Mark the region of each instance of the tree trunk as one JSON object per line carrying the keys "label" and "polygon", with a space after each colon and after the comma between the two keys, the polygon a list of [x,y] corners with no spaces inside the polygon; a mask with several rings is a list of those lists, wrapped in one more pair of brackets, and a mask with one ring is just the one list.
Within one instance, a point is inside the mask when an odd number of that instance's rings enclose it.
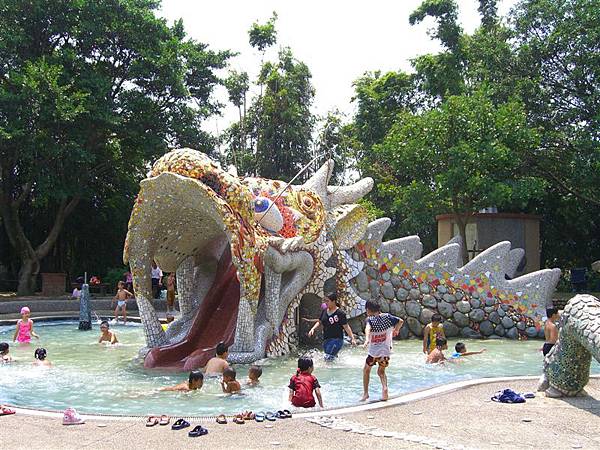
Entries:
{"label": "tree trunk", "polygon": [[19,218],[19,209],[22,203],[23,197],[13,201],[7,200],[7,196],[3,196],[0,200],[0,210],[7,235],[11,244],[18,252],[21,263],[21,267],[19,271],[19,278],[17,291],[19,295],[33,295],[35,292],[37,276],[40,269],[40,262],[49,252],[53,247],[57,240],[63,227],[65,220],[75,208],[80,199],[76,197],[68,201],[66,199],[62,200],[56,213],[55,219],[54,223],[45,240],[38,246],[34,249],[28,237],[26,236]]}
{"label": "tree trunk", "polygon": [[459,230],[459,234],[461,238],[461,256],[463,265],[469,262],[468,253],[466,238],[466,228],[468,221],[467,217],[459,214],[455,214],[456,222]]}
{"label": "tree trunk", "polygon": [[35,256],[28,258],[21,258],[21,267],[19,271],[19,278],[18,282],[17,295],[21,296],[25,296],[34,294],[37,286],[37,278],[40,268],[40,261]]}

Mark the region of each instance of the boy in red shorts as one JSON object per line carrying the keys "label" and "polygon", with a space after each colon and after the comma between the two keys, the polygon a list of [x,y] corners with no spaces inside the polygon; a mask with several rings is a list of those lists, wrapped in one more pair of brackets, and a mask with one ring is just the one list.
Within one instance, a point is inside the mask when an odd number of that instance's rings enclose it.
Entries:
{"label": "boy in red shorts", "polygon": [[368,354],[363,371],[363,386],[364,392],[361,401],[365,401],[369,399],[369,392],[368,392],[371,368],[378,363],[378,368],[377,373],[380,378],[382,386],[382,395],[381,400],[388,400],[388,391],[387,378],[385,370],[389,363],[392,345],[392,338],[398,335],[403,323],[402,319],[387,313],[381,313],[381,309],[379,304],[371,301],[366,301],[366,308],[367,316],[365,333],[366,337],[364,346],[368,349]]}

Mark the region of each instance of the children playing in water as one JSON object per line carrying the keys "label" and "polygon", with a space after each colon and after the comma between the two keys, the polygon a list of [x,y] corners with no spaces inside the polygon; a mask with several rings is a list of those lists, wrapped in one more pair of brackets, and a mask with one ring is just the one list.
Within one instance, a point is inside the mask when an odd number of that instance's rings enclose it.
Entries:
{"label": "children playing in water", "polygon": [[382,400],[388,400],[388,391],[387,378],[385,370],[389,363],[392,345],[392,338],[398,335],[403,323],[402,319],[387,313],[381,313],[381,308],[378,303],[371,301],[366,301],[366,308],[367,316],[365,334],[365,348],[368,348],[368,353],[363,370],[363,396],[360,401],[366,401],[369,397],[369,385],[371,368],[378,363],[378,368],[377,372],[380,378],[382,386]]}
{"label": "children playing in water", "polygon": [[117,292],[113,299],[111,303],[111,308],[117,300],[117,305],[114,311],[115,315],[115,322],[118,321],[118,313],[120,307],[123,318],[123,322],[126,323],[127,317],[126,308],[126,304],[128,299],[133,297],[133,294],[125,289],[125,284],[123,281],[119,281],[117,287]]}
{"label": "children playing in water", "polygon": [[486,349],[484,348],[478,351],[474,351],[468,352],[465,344],[461,342],[457,342],[455,346],[455,352],[451,355],[450,359],[456,359],[462,356],[462,357],[467,356],[473,355],[480,354],[486,351]]}
{"label": "children playing in water", "polygon": [[224,393],[229,393],[231,394],[239,392],[241,389],[240,383],[236,379],[236,371],[230,367],[226,367],[223,372],[223,377],[221,383],[222,389]]}
{"label": "children playing in water", "polygon": [[443,355],[443,350],[446,350],[448,348],[446,339],[442,337],[438,337],[436,341],[436,347],[428,354],[426,362],[428,364],[444,363],[442,362],[446,360],[444,353]]}
{"label": "children playing in water", "polygon": [[188,382],[183,382],[174,386],[162,388],[161,391],[179,391],[186,392],[193,391],[201,389],[203,385],[204,375],[199,371],[193,371],[189,373]]}
{"label": "children playing in water", "polygon": [[52,363],[48,360],[47,359],[47,352],[45,348],[37,348],[34,353],[34,356],[35,360],[32,365],[40,366],[51,367]]}
{"label": "children playing in water", "polygon": [[204,373],[208,376],[215,376],[219,375],[223,373],[225,369],[229,368],[229,364],[227,362],[228,353],[228,349],[226,345],[222,342],[217,345],[216,350],[216,356],[210,359],[207,363],[204,369]]}
{"label": "children playing in water", "polygon": [[557,308],[548,308],[546,311],[547,319],[544,325],[545,342],[542,349],[543,355],[546,356],[555,345],[558,339],[558,330],[557,323],[560,318]]}
{"label": "children playing in water", "polygon": [[98,343],[100,343],[107,342],[111,344],[115,344],[119,342],[115,333],[109,330],[109,323],[106,321],[102,321],[100,325],[101,334]]}
{"label": "children playing in water", "polygon": [[174,310],[175,296],[175,286],[176,280],[174,271],[168,274],[167,281],[167,314]]}
{"label": "children playing in water", "polygon": [[253,365],[249,368],[248,373],[248,378],[246,382],[246,385],[251,386],[256,386],[260,383],[259,379],[262,374],[262,370],[261,366]]}
{"label": "children playing in water", "polygon": [[322,396],[320,390],[320,385],[316,377],[312,374],[314,367],[312,359],[305,357],[298,358],[298,367],[296,375],[291,377],[289,385],[289,400],[293,406],[307,408],[316,406],[314,395],[316,395],[319,405],[322,409],[323,405]]}
{"label": "children playing in water", "polygon": [[10,348],[8,343],[4,342],[0,343],[0,363],[3,364],[8,364],[12,362],[12,358],[10,354],[9,353]]}
{"label": "children playing in water", "polygon": [[13,341],[21,343],[30,343],[32,336],[39,340],[39,336],[34,332],[33,327],[33,320],[30,319],[30,308],[26,306],[21,308],[20,315],[21,313],[22,318],[18,320],[13,338]]}
{"label": "children playing in water", "polygon": [[441,314],[436,313],[431,316],[431,323],[426,326],[423,331],[423,353],[428,354],[433,351],[436,347],[436,340],[439,338],[445,338],[444,328],[441,325],[442,319],[443,321]]}

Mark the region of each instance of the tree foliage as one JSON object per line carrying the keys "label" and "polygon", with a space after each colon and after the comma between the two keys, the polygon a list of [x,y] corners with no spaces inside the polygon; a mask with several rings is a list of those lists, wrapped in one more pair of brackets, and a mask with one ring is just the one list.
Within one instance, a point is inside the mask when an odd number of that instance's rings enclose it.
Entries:
{"label": "tree foliage", "polygon": [[[52,249],[67,219],[82,200],[101,203],[108,193],[122,186],[121,177],[140,178],[146,169],[146,164],[171,146],[191,146],[209,152],[213,144],[212,138],[199,128],[202,120],[218,111],[219,105],[211,99],[212,89],[220,82],[214,70],[223,68],[230,53],[210,51],[205,44],[186,38],[181,20],[171,27],[153,15],[159,2],[147,0],[113,0],[104,2],[72,1],[2,1],[0,5],[0,171],[1,176],[0,209],[8,240],[21,262],[19,293],[31,293],[41,261]],[[48,210],[52,212],[37,240],[30,240],[22,221],[27,217],[48,216]]]}

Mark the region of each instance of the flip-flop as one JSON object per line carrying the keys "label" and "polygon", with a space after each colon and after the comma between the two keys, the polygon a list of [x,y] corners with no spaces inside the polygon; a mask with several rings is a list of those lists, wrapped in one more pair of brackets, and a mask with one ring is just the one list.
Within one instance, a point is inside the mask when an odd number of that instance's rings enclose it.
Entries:
{"label": "flip-flop", "polygon": [[227,424],[228,422],[225,415],[223,413],[216,418],[216,422],[220,424]]}
{"label": "flip-flop", "polygon": [[281,411],[285,414],[285,418],[292,418],[292,414],[291,411],[286,409],[286,410]]}
{"label": "flip-flop", "polygon": [[274,413],[272,412],[267,412],[265,416],[266,420],[271,421],[276,421],[276,417]]}
{"label": "flip-flop", "polygon": [[159,418],[154,416],[149,416],[147,419],[146,423],[146,427],[152,427],[158,424],[159,424]]}
{"label": "flip-flop", "polygon": [[237,424],[245,424],[245,421],[241,415],[238,415],[234,417],[233,422]]}
{"label": "flip-flop", "polygon": [[0,409],[0,416],[8,415],[12,415],[16,413],[15,411],[7,407],[3,406],[1,406]]}
{"label": "flip-flop", "polygon": [[174,423],[171,425],[172,430],[180,430],[182,429],[190,426],[190,423],[186,421],[183,419],[179,419]]}
{"label": "flip-flop", "polygon": [[287,418],[287,414],[284,411],[280,410],[276,412],[275,416],[279,419],[283,419]]}
{"label": "flip-flop", "polygon": [[194,429],[188,432],[188,436],[191,437],[197,437],[202,436],[208,434],[208,430],[201,426],[202,425],[197,425]]}
{"label": "flip-flop", "polygon": [[246,411],[242,414],[242,418],[247,421],[250,420],[254,420],[255,418],[255,414],[251,411]]}
{"label": "flip-flop", "polygon": [[159,425],[164,426],[168,425],[170,422],[170,417],[166,415],[162,415],[160,418],[160,420]]}
{"label": "flip-flop", "polygon": [[265,418],[265,414],[264,412],[260,412],[255,414],[255,421],[258,422],[264,422]]}

